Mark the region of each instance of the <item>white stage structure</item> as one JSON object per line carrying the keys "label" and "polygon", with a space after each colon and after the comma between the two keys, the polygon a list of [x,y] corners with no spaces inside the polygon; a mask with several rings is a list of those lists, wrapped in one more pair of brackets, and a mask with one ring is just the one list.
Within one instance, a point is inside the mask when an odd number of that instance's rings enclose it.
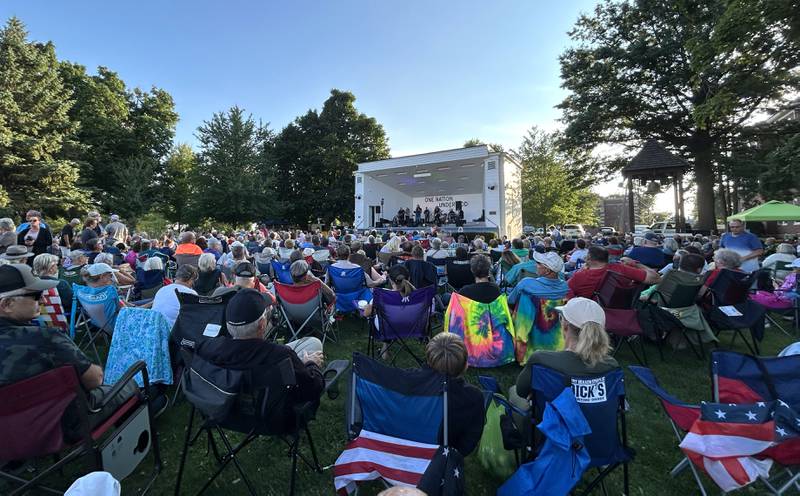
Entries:
{"label": "white stage structure", "polygon": [[[355,176],[355,204],[354,227],[361,230],[384,227],[380,219],[393,219],[400,209],[409,208],[413,212],[417,205],[432,212],[437,205],[445,212],[456,208],[456,202],[461,202],[465,223],[462,227],[465,233],[491,232],[511,239],[522,232],[522,205],[520,175],[520,166],[504,153],[490,152],[486,145],[476,146],[387,159],[359,164]],[[454,224],[447,224],[442,227],[451,232],[458,230]]]}

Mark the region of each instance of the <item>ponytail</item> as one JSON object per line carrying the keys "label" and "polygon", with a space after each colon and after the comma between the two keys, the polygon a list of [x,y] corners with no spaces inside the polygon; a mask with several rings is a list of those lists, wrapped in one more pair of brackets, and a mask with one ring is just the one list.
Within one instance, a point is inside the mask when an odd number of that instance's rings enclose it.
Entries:
{"label": "ponytail", "polygon": [[573,326],[565,322],[564,324],[569,326],[569,332],[577,332],[577,343],[573,350],[581,359],[584,363],[590,366],[594,366],[609,354],[611,349],[609,337],[603,326],[598,323],[589,321],[583,324],[579,330]]}
{"label": "ponytail", "polygon": [[404,274],[398,274],[394,280],[395,284],[398,286],[398,290],[403,298],[407,297],[415,290],[415,288],[406,278]]}

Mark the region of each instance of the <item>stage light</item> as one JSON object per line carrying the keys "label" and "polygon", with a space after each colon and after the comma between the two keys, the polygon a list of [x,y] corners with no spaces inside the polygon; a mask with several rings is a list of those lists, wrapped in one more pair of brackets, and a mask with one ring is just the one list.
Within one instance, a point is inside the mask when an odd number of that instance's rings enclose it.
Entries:
{"label": "stage light", "polygon": [[424,172],[420,173],[416,173],[412,176],[416,178],[427,177],[431,176],[431,173],[429,172]]}

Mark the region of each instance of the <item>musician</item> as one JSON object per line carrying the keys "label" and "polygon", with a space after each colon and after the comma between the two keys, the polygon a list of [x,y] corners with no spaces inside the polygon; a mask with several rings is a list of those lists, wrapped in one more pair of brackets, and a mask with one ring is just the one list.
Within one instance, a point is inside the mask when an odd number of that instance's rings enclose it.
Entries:
{"label": "musician", "polygon": [[411,212],[410,208],[406,207],[405,212],[405,214],[406,226],[410,225],[411,219]]}
{"label": "musician", "polygon": [[424,211],[424,220],[425,224],[430,224],[431,222],[431,212],[427,205]]}
{"label": "musician", "polygon": [[434,210],[434,220],[437,226],[441,225],[442,221],[442,214],[441,210],[439,206],[436,206]]}
{"label": "musician", "polygon": [[421,206],[418,203],[414,211],[415,219],[415,225],[418,226],[420,225],[422,210]]}
{"label": "musician", "polygon": [[398,212],[396,217],[398,226],[399,225],[405,225],[406,218],[405,215],[405,210],[401,208]]}
{"label": "musician", "polygon": [[464,224],[464,214],[463,209],[457,207],[456,212],[457,216],[457,220],[456,224],[460,226]]}

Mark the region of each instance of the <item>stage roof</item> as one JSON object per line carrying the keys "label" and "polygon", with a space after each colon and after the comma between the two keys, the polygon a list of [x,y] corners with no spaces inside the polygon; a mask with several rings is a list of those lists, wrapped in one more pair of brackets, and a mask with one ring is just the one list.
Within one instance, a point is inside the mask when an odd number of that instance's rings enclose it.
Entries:
{"label": "stage roof", "polygon": [[482,192],[484,181],[482,163],[491,154],[485,145],[478,146],[400,157],[358,164],[358,171],[395,189],[409,196],[427,196],[447,194],[469,194]]}

